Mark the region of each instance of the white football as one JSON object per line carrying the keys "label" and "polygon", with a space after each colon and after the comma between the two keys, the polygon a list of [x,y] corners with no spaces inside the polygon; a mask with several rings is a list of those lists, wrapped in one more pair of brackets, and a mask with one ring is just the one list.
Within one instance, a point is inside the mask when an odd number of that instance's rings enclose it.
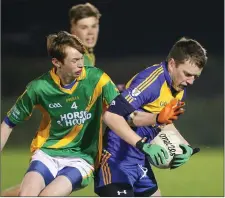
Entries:
{"label": "white football", "polygon": [[166,161],[166,163],[167,164],[163,165],[156,166],[157,168],[164,169],[170,168],[171,162],[175,154],[183,154],[183,150],[178,146],[181,144],[185,144],[184,140],[180,138],[180,136],[176,131],[170,130],[164,130],[162,129],[158,134],[150,143],[151,144],[155,144],[159,145],[164,148],[168,153],[169,157]]}

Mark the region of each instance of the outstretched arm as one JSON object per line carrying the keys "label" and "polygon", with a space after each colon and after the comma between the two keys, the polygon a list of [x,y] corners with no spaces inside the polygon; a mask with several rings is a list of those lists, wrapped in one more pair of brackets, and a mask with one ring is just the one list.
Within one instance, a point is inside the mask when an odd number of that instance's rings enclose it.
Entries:
{"label": "outstretched arm", "polygon": [[7,114],[7,115],[1,125],[1,152],[4,147],[12,131],[13,127],[27,119],[31,116],[33,110],[34,104],[35,106],[37,96],[36,95],[34,91],[28,86],[26,90],[24,92],[17,100],[15,104],[10,110]]}
{"label": "outstretched arm", "polygon": [[10,134],[11,134],[12,130],[12,128],[8,125],[4,122],[6,121],[3,121],[1,125],[1,152],[4,147],[8,139]]}

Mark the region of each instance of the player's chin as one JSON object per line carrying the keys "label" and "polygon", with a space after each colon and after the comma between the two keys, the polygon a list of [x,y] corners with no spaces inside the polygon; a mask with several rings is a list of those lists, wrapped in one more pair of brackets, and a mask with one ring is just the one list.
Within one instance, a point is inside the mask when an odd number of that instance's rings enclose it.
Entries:
{"label": "player's chin", "polygon": [[73,76],[74,78],[78,78],[81,74],[82,73],[77,74],[79,73],[74,73]]}
{"label": "player's chin", "polygon": [[86,46],[88,48],[94,48],[96,44],[96,42],[91,42],[93,43],[87,43]]}
{"label": "player's chin", "polygon": [[181,85],[174,88],[174,89],[179,92],[179,91],[183,91],[185,87]]}
{"label": "player's chin", "polygon": [[177,88],[176,91],[179,91],[177,92],[182,91],[183,91],[183,88]]}

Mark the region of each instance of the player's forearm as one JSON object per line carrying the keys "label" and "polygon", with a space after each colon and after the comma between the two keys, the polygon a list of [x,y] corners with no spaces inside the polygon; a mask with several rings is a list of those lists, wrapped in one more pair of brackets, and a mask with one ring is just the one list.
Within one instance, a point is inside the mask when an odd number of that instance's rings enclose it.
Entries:
{"label": "player's forearm", "polygon": [[11,132],[12,132],[12,128],[11,128],[3,121],[1,125],[1,152],[4,147],[6,143]]}
{"label": "player's forearm", "polygon": [[175,126],[173,125],[175,124],[169,124],[167,125],[166,125],[162,128],[165,130],[172,130],[176,132],[177,134],[182,140],[185,144],[190,145],[183,137],[179,132]]}
{"label": "player's forearm", "polygon": [[154,114],[140,111],[136,111],[134,112],[130,115],[130,116],[134,125],[137,126],[148,126],[156,124],[156,120],[157,114]]}
{"label": "player's forearm", "polygon": [[133,146],[135,146],[137,142],[142,138],[134,132],[129,126],[126,121],[123,117],[116,114],[112,113],[108,111],[106,111],[103,116],[103,119],[106,125],[112,130],[125,141]]}

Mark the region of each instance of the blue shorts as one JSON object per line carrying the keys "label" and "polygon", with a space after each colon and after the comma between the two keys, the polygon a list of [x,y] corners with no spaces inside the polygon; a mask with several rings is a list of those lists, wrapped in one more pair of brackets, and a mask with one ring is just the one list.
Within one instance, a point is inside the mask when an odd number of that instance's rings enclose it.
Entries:
{"label": "blue shorts", "polygon": [[[59,171],[56,176],[62,176],[60,175],[67,177],[70,181],[72,185],[73,190],[79,188],[77,189],[81,188],[82,178],[82,176],[80,172],[77,168],[71,167],[65,167]],[[42,175],[43,179],[44,179],[45,183],[46,186],[52,182],[55,178],[54,177],[50,171],[47,166],[40,161],[32,161],[27,171],[28,172],[34,171],[37,172]]]}
{"label": "blue shorts", "polygon": [[113,183],[118,183],[129,184],[133,189],[134,193],[142,193],[147,191],[151,192],[152,190],[152,195],[158,188],[157,183],[153,172],[148,161],[144,159],[142,164],[133,163],[132,161],[128,162],[129,161],[118,161],[114,160],[111,158],[109,153],[107,151],[102,158],[101,167],[97,170],[94,178],[95,182],[95,192],[97,193],[100,188]]}
{"label": "blue shorts", "polygon": [[94,168],[84,160],[80,158],[76,158],[56,157],[52,157],[40,150],[37,150],[33,155],[31,160],[30,165],[27,171],[28,172],[34,171],[39,173],[43,178],[46,186],[52,182],[56,177],[60,176],[64,176],[68,178],[72,185],[72,189],[75,190],[85,187],[92,181]]}

